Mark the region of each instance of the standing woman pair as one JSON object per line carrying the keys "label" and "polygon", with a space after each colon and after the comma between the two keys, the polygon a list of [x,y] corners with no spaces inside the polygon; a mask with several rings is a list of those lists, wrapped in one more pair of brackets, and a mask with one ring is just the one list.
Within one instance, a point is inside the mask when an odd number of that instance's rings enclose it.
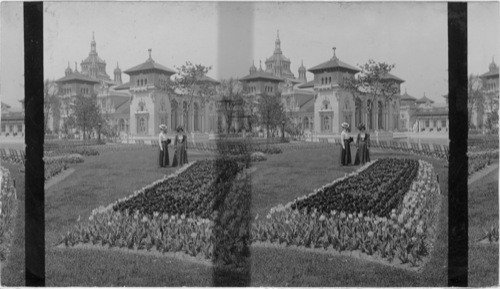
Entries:
{"label": "standing woman pair", "polygon": [[[187,157],[187,136],[183,132],[182,127],[177,127],[177,134],[174,140],[174,155],[172,165],[172,167],[181,166],[188,162]],[[164,124],[160,125],[159,144],[159,163],[160,167],[165,167],[169,165],[168,145],[171,141],[167,136],[167,126]]]}

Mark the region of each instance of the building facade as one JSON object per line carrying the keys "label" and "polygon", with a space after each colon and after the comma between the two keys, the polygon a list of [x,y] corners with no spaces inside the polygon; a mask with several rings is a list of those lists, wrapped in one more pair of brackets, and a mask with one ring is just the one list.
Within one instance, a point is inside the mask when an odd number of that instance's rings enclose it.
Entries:
{"label": "building facade", "polygon": [[0,132],[0,136],[13,137],[20,137],[24,136],[25,130],[24,119],[25,115],[24,110],[24,103],[25,102],[21,101],[22,105],[21,109],[14,109],[9,105],[2,102],[1,105],[1,116],[0,123],[1,127]]}
{"label": "building facade", "polygon": [[[398,94],[390,101],[381,98],[377,100],[371,106],[370,99],[362,97],[355,97],[349,92],[342,89],[340,85],[345,79],[354,78],[355,74],[361,71],[358,68],[343,62],[335,55],[335,47],[333,57],[329,60],[313,67],[308,70],[314,74],[314,90],[315,94],[314,111],[314,130],[321,135],[338,135],[342,130],[341,124],[345,122],[349,124],[351,128],[356,127],[361,123],[365,123],[368,131],[393,131],[398,129],[399,121],[400,98]],[[399,92],[400,84],[405,81],[391,74],[385,76],[396,84]]]}
{"label": "building facade", "polygon": [[415,121],[412,132],[427,133],[448,133],[449,128],[448,111],[448,107],[447,103],[436,104],[434,101],[426,97],[424,92],[424,96],[421,98],[416,100],[416,108],[414,112]]}
{"label": "building facade", "polygon": [[481,87],[482,97],[480,101],[474,108],[472,111],[472,115],[471,120],[474,127],[485,130],[486,128],[491,126],[491,129],[498,129],[498,124],[495,120],[490,124],[488,124],[489,118],[493,114],[498,114],[499,104],[499,68],[493,59],[489,66],[489,70],[479,76],[481,83]]}

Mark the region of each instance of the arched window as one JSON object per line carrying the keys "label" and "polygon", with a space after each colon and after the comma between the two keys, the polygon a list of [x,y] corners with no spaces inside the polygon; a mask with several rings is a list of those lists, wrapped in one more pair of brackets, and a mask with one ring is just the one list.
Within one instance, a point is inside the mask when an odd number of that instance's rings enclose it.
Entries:
{"label": "arched window", "polygon": [[179,124],[178,121],[178,104],[176,100],[172,100],[171,107],[171,128],[175,130]]}
{"label": "arched window", "polygon": [[194,103],[194,131],[200,131],[200,128],[201,126],[199,122],[200,118],[199,117],[199,107],[198,103]]}
{"label": "arched window", "polygon": [[331,77],[329,77],[329,83],[333,82],[332,81]]}
{"label": "arched window", "polygon": [[144,117],[140,117],[138,121],[138,133],[145,133],[146,131],[146,121]]}
{"label": "arched window", "polygon": [[330,120],[329,116],[325,115],[323,118],[323,120],[322,127],[323,125],[322,131],[329,131],[330,129]]}

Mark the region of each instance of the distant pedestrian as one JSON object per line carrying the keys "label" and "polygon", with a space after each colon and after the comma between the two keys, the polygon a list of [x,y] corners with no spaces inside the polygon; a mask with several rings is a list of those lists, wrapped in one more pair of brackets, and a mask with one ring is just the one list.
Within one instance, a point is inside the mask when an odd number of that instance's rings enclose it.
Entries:
{"label": "distant pedestrian", "polygon": [[161,126],[160,124],[159,143],[159,166],[161,167],[165,167],[169,165],[169,161],[168,146],[171,142],[171,140],[167,138],[167,126],[163,123]]}
{"label": "distant pedestrian", "polygon": [[177,134],[174,141],[174,156],[172,166],[174,167],[178,166],[182,166],[188,162],[187,155],[187,137],[184,133],[183,128],[179,126],[177,129]]}
{"label": "distant pedestrian", "polygon": [[360,132],[358,133],[356,142],[357,146],[357,150],[354,165],[360,165],[358,164],[364,165],[365,163],[370,161],[369,151],[370,143],[370,135],[364,131],[366,128],[364,124],[359,124],[358,128]]}
{"label": "distant pedestrian", "polygon": [[341,163],[343,166],[350,165],[351,163],[351,151],[350,144],[353,140],[349,133],[349,125],[345,122],[341,124],[343,129],[341,133]]}

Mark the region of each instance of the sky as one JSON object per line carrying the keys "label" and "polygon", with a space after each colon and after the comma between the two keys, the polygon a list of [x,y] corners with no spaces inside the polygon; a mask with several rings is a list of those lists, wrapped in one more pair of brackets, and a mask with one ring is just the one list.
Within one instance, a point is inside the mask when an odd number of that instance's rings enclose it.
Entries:
{"label": "sky", "polygon": [[[383,3],[267,2],[242,3],[192,2],[76,2],[44,2],[44,79],[57,79],[63,77],[68,61],[72,69],[88,56],[93,32],[96,40],[98,55],[107,62],[107,72],[113,79],[113,71],[119,62],[120,69],[125,70],[143,62],[148,58],[148,49],[152,48],[152,56],[155,61],[172,69],[189,61],[213,67],[209,75],[215,79],[246,76],[253,61],[257,67],[273,54],[277,30],[279,30],[283,54],[291,60],[291,70],[298,78],[298,69],[302,60],[307,69],[331,59],[332,47],[336,47],[336,55],[341,60],[357,67],[371,59],[396,65],[392,73],[405,80],[401,87],[411,95],[418,98],[424,95],[438,102],[444,102],[442,95],[448,94],[447,4],[436,2]],[[3,102],[13,106],[20,106],[18,99],[23,98],[22,9],[21,3],[2,2],[0,93]],[[469,3],[469,73],[480,74],[486,72],[493,56],[499,64],[499,11],[497,2]],[[122,79],[128,82],[128,75],[122,74]],[[311,79],[313,75],[309,72],[306,78]]]}

